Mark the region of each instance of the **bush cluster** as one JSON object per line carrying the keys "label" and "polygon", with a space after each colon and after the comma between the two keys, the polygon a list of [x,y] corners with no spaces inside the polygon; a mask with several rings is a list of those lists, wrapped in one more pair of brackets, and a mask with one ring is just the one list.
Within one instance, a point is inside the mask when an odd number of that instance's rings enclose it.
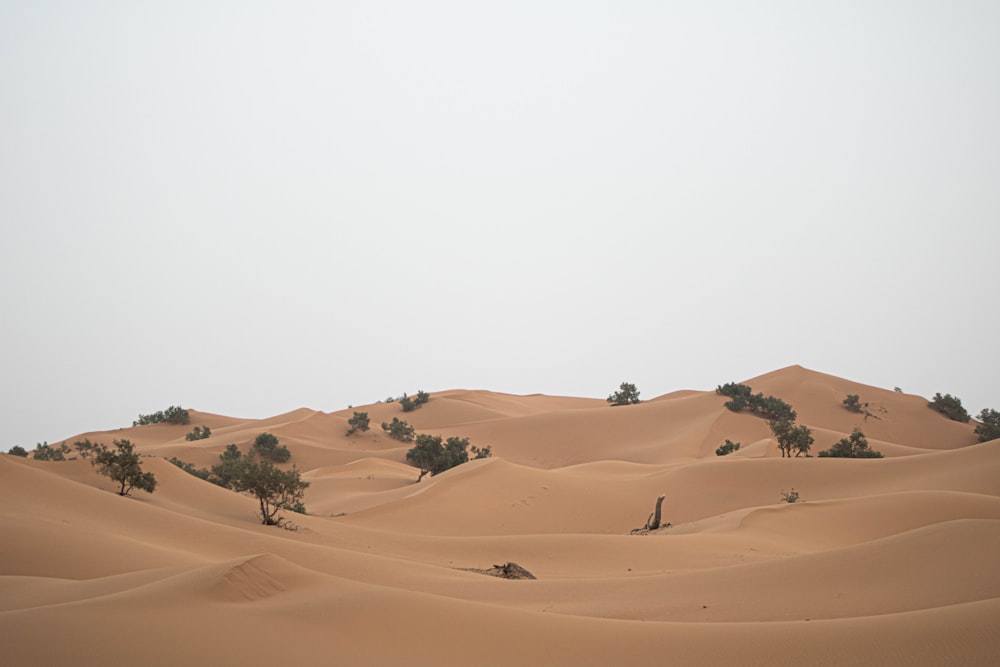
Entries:
{"label": "bush cluster", "polygon": [[419,390],[414,398],[410,398],[405,392],[398,401],[402,408],[403,412],[410,412],[420,407],[429,400],[429,394],[421,390]]}
{"label": "bush cluster", "polygon": [[848,394],[843,401],[845,408],[852,412],[858,413],[862,412],[862,407],[859,395]]}
{"label": "bush cluster", "polygon": [[359,431],[364,432],[369,430],[370,426],[370,420],[367,412],[361,412],[355,411],[351,419],[348,420],[349,429],[346,431],[346,435],[350,436]]}
{"label": "bush cluster", "polygon": [[392,423],[382,422],[381,427],[388,435],[389,437],[402,442],[412,442],[415,434],[415,429],[406,422],[393,417]]}
{"label": "bush cluster", "polygon": [[72,452],[70,448],[65,442],[58,445],[50,445],[47,442],[43,443],[38,443],[32,453],[32,458],[36,460],[45,461],[63,461],[67,460],[66,455]]}
{"label": "bush cluster", "polygon": [[167,423],[181,425],[185,425],[190,423],[190,416],[188,411],[178,406],[171,406],[164,410],[147,415],[140,414],[137,420],[133,421],[133,426],[140,426],[158,423]]}
{"label": "bush cluster", "polygon": [[725,402],[725,407],[735,412],[739,412],[748,409],[752,413],[769,420],[781,420],[794,421],[797,415],[792,406],[780,399],[773,396],[765,396],[761,393],[753,394],[752,389],[748,385],[733,383],[717,386],[716,393],[728,397],[732,400]]}
{"label": "bush cluster", "polygon": [[883,454],[875,450],[869,448],[869,444],[863,432],[859,428],[855,428],[848,438],[843,438],[833,445],[830,449],[819,452],[819,457],[858,458],[883,458]]}
{"label": "bush cluster", "polygon": [[623,382],[620,386],[618,391],[611,394],[606,400],[612,406],[622,406],[640,403],[639,392],[634,384]]}
{"label": "bush cluster", "polygon": [[193,430],[184,436],[187,441],[195,441],[209,438],[211,435],[211,429],[207,426],[201,427],[195,426]]}
{"label": "bush cluster", "polygon": [[986,442],[995,439],[1000,438],[1000,412],[992,409],[983,409],[979,414],[977,418],[981,423],[975,427],[975,433],[977,434],[979,442]]}
{"label": "bush cluster", "polygon": [[796,425],[793,421],[786,419],[775,419],[769,421],[769,426],[777,442],[783,458],[792,456],[794,450],[796,458],[803,454],[807,455],[814,441],[811,429],[803,425]]}
{"label": "bush cluster", "polygon": [[[421,470],[417,483],[429,472],[432,476],[469,461],[468,449],[469,445],[469,438],[450,437],[443,441],[441,435],[433,436],[425,434],[417,434],[415,446],[406,453],[407,461]],[[487,458],[491,456],[491,446],[480,448],[473,446],[472,451],[475,459]]]}
{"label": "bush cluster", "polygon": [[740,449],[741,443],[735,443],[728,439],[726,439],[724,444],[715,450],[716,456],[724,456],[729,454]]}
{"label": "bush cluster", "polygon": [[279,463],[287,462],[291,455],[289,450],[284,446],[279,444],[278,438],[270,433],[264,432],[256,437],[252,450],[265,459]]}
{"label": "bush cluster", "polygon": [[939,393],[936,393],[932,401],[928,402],[929,407],[945,415],[952,420],[966,423],[970,420],[970,416],[963,406],[960,399],[947,394],[943,396]]}

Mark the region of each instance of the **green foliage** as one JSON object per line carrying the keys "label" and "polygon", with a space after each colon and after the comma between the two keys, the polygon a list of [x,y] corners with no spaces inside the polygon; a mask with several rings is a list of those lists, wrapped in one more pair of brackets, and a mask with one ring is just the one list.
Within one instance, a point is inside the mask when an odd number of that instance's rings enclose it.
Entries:
{"label": "green foliage", "polygon": [[133,422],[133,426],[140,426],[158,423],[166,423],[178,425],[186,425],[190,423],[190,416],[188,411],[178,406],[171,406],[164,410],[147,415],[140,414],[138,419]]}
{"label": "green foliage", "polygon": [[775,419],[769,421],[770,428],[782,453],[782,457],[791,457],[794,450],[796,458],[803,454],[807,455],[814,441],[809,428],[803,425],[795,425],[793,421],[786,419]]}
{"label": "green foliage", "polygon": [[235,444],[229,444],[220,456],[221,463],[211,468],[211,475],[208,480],[220,486],[231,489],[235,488],[236,480],[242,475],[242,471],[246,461],[241,452]]}
{"label": "green foliage", "polygon": [[858,413],[862,412],[862,408],[859,395],[848,394],[843,401],[845,408],[852,412]]}
{"label": "green foliage", "polygon": [[769,420],[781,420],[794,421],[797,415],[790,405],[782,400],[773,396],[765,397],[762,393],[752,394],[752,388],[747,385],[732,383],[728,383],[716,387],[717,394],[732,398],[723,405],[732,411],[737,412],[749,409],[752,413]]}
{"label": "green foliage", "polygon": [[752,393],[752,389],[747,385],[730,382],[716,387],[716,394],[734,398],[741,397],[748,399]]}
{"label": "green foliage", "polygon": [[781,502],[790,503],[795,503],[800,501],[800,497],[798,492],[793,487],[787,492],[783,489],[781,490],[780,499]]}
{"label": "green foliage", "polygon": [[415,398],[410,398],[405,392],[398,401],[402,407],[403,412],[410,412],[420,407],[429,400],[429,394],[419,389]]}
{"label": "green foliage", "polygon": [[854,458],[883,458],[883,454],[870,448],[867,440],[860,428],[855,428],[848,438],[843,438],[833,445],[830,449],[819,452],[819,457]]}
{"label": "green foliage", "polygon": [[415,429],[406,422],[394,417],[391,423],[382,422],[381,427],[388,435],[389,437],[402,442],[412,442],[414,439]]}
{"label": "green foliage", "polygon": [[134,487],[152,494],[156,486],[156,479],[152,473],[141,471],[140,458],[133,445],[129,440],[114,440],[114,450],[102,446],[91,463],[97,468],[100,474],[108,477],[120,485],[119,495],[126,496]]}
{"label": "green foliage", "polygon": [[981,423],[974,428],[980,442],[986,442],[995,439],[1000,438],[1000,412],[992,409],[983,409],[979,414],[977,418]]}
{"label": "green foliage", "polygon": [[66,455],[72,451],[64,442],[59,445],[49,445],[47,443],[38,443],[32,453],[33,460],[50,461],[66,461]]}
{"label": "green foliage", "polygon": [[263,458],[279,463],[287,462],[291,455],[287,447],[279,445],[278,437],[265,432],[258,435],[253,446],[253,450]]}
{"label": "green foliage", "polygon": [[185,472],[206,481],[212,481],[212,471],[204,468],[197,468],[191,463],[172,457],[169,462],[183,470]]}
{"label": "green foliage", "polygon": [[622,406],[641,403],[639,397],[640,393],[634,384],[624,382],[620,385],[619,390],[610,395],[606,400],[612,406]]}
{"label": "green foliage", "polygon": [[735,443],[727,439],[726,439],[724,444],[718,448],[717,448],[715,452],[717,456],[724,456],[729,454],[740,449],[741,444],[737,442]]}
{"label": "green foliage", "polygon": [[487,445],[481,448],[474,445],[470,448],[472,455],[472,460],[478,460],[492,457],[492,449],[490,445]]}
{"label": "green foliage", "polygon": [[195,441],[209,438],[211,435],[211,429],[207,426],[201,427],[195,426],[191,433],[186,434],[185,439],[188,441]]}
{"label": "green foliage", "polygon": [[[444,443],[441,436],[433,436],[419,433],[416,437],[416,443],[407,453],[406,457],[408,462],[421,470],[418,482],[429,472],[432,476],[468,461],[469,457],[467,450],[469,443],[469,438],[449,437]],[[471,449],[477,459],[491,457],[491,446],[486,446],[481,449],[475,446]]]}
{"label": "green foliage", "polygon": [[85,440],[75,442],[73,446],[77,451],[82,459],[88,459],[96,455],[99,451],[104,448],[104,445],[100,443],[93,443],[88,439],[83,439]]}
{"label": "green foliage", "polygon": [[15,456],[23,457],[27,457],[28,453],[26,449],[18,445],[14,445],[8,450],[8,454]]}
{"label": "green foliage", "polygon": [[943,396],[939,393],[936,393],[932,401],[928,403],[929,407],[945,415],[952,420],[966,423],[970,420],[970,416],[962,405],[960,399],[947,394]]}
{"label": "green foliage", "polygon": [[305,509],[301,502],[309,483],[302,481],[299,471],[295,468],[285,471],[280,470],[269,461],[259,457],[254,449],[245,457],[233,485],[234,490],[250,494],[258,500],[260,509],[259,517],[264,525],[282,525],[285,520],[277,515],[280,509],[301,507],[303,514]]}
{"label": "green foliage", "polygon": [[346,433],[349,436],[359,431],[364,432],[370,430],[370,420],[367,412],[361,412],[355,411],[351,419],[348,420],[349,428]]}

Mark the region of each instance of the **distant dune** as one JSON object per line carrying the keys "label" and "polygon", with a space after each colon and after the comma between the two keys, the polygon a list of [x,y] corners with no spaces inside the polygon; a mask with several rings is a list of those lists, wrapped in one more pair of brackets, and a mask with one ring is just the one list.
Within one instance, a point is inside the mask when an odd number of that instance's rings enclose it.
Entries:
{"label": "distant dune", "polygon": [[[119,664],[304,665],[998,665],[1000,656],[1000,441],[977,443],[973,425],[954,422],[927,407],[927,400],[792,366],[743,382],[791,404],[815,436],[814,454],[860,427],[884,459],[782,458],[765,420],[751,414],[730,412],[715,391],[679,391],[631,406],[611,407],[603,400],[462,390],[436,392],[416,411],[403,413],[396,402],[327,413],[304,408],[261,421],[191,411],[191,426],[161,424],[79,435],[97,441],[129,438],[160,483],[155,493],[122,498],[86,461],[44,462],[0,454],[0,662],[4,665],[115,665]],[[277,436],[310,486],[304,499],[310,515],[294,515],[297,532],[259,525],[256,501],[201,480],[167,462],[172,456],[208,468],[230,442],[246,449],[264,430]],[[420,433],[467,437],[476,445],[491,445],[493,455],[423,479],[404,459],[409,446],[388,438],[377,425],[394,417],[406,420]],[[538,578],[513,582],[472,571],[514,561]],[[629,534],[644,525],[660,493],[668,527],[646,534]],[[355,410],[369,412],[373,429],[347,437],[347,422]],[[841,404],[846,394],[859,394],[868,414],[851,413]],[[210,426],[212,437],[192,442],[184,440],[193,425]],[[743,445],[724,458],[714,452],[727,438]],[[796,489],[800,503],[780,503],[781,492]]]}

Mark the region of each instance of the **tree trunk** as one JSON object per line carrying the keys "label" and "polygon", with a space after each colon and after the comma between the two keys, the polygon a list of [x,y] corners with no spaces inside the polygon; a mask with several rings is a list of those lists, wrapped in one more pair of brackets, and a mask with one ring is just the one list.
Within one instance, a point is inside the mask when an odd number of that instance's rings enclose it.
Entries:
{"label": "tree trunk", "polygon": [[656,530],[660,527],[661,519],[661,510],[662,504],[665,498],[665,495],[660,495],[656,502],[655,510],[652,521],[648,523],[647,529],[652,530]]}

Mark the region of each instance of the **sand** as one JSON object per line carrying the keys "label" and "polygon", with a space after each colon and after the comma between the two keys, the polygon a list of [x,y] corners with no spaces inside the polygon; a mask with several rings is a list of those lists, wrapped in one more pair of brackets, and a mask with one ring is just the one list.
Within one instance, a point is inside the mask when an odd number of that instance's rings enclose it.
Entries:
{"label": "sand", "polygon": [[[397,404],[375,404],[332,413],[303,409],[259,421],[191,411],[191,426],[155,425],[79,435],[99,442],[131,438],[160,483],[155,493],[122,498],[85,460],[47,463],[0,454],[0,665],[210,664],[215,665],[720,665],[1000,665],[1000,441],[977,443],[972,424],[958,424],[927,408],[927,399],[855,383],[795,366],[744,381],[793,405],[822,450],[860,425],[884,460],[782,459],[763,419],[728,411],[714,391],[678,391],[634,406],[610,408],[603,400],[462,390],[433,392],[427,405],[404,415]],[[304,499],[310,515],[292,515],[297,531],[259,525],[255,500],[201,481],[165,461],[171,457],[210,467],[229,442],[245,448],[264,430],[277,436],[310,486]],[[384,435],[377,424],[397,416],[427,433],[465,436],[493,447],[494,458],[475,461],[416,483],[418,471],[404,463],[406,447]],[[668,527],[646,535],[628,534],[643,525],[661,493]],[[515,561],[537,579],[508,580],[480,573]],[[369,412],[374,430],[347,437],[347,421],[355,409]],[[849,392],[869,404],[869,417],[847,411],[840,403]],[[213,437],[193,443],[183,440],[194,425],[210,425]],[[744,444],[737,453],[718,458],[713,452],[727,438]],[[802,502],[781,503],[780,492],[795,487]]]}

